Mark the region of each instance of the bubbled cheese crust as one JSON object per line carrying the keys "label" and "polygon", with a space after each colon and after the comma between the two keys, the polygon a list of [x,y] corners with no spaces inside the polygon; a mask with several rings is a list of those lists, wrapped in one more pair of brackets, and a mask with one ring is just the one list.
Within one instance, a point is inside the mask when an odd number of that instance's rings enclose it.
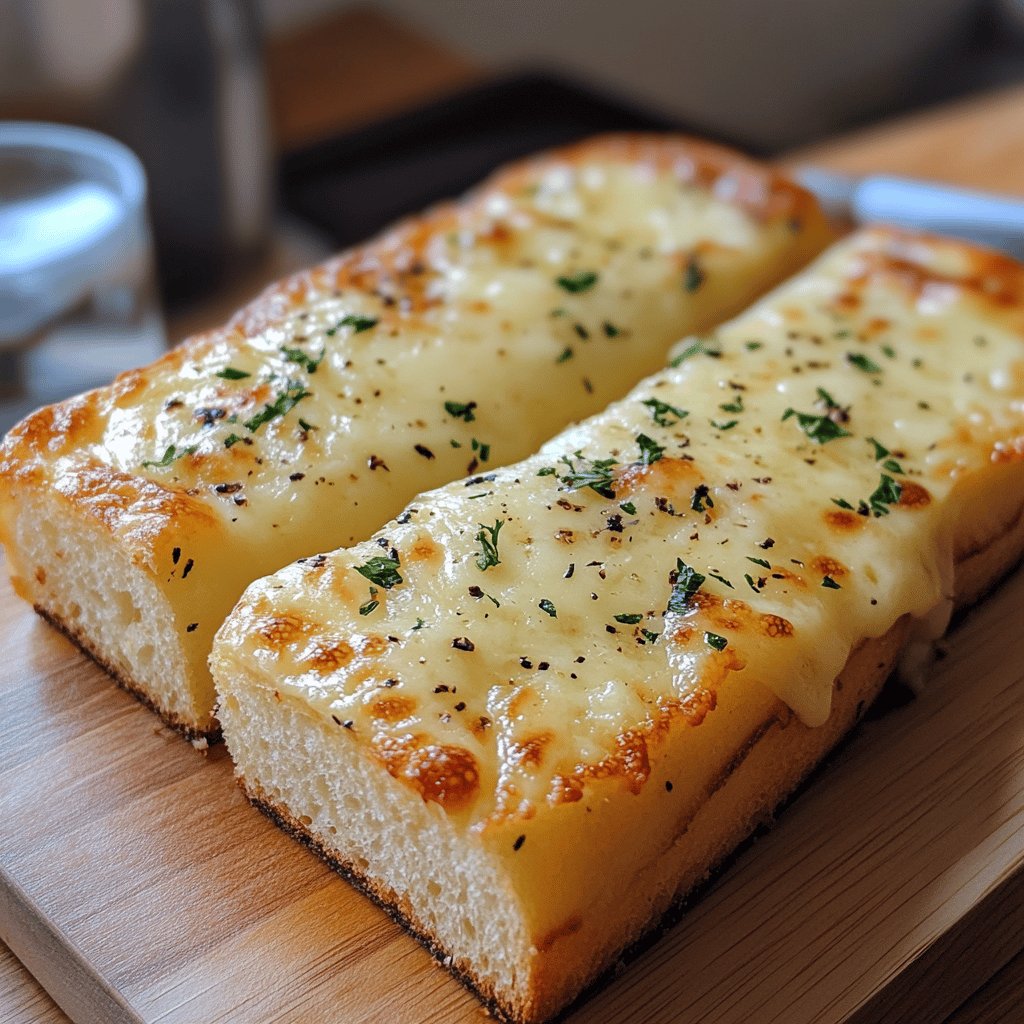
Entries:
{"label": "bubbled cheese crust", "polygon": [[[594,140],[512,167],[458,205],[443,206],[371,243],[271,289],[223,329],[192,340],[151,366],[121,376],[109,387],[39,411],[13,430],[0,450],[0,515],[18,589],[187,732],[213,729],[213,692],[205,664],[213,634],[247,582],[306,553],[360,540],[423,489],[523,457],[566,423],[592,413],[659,366],[679,335],[718,323],[821,250],[827,234],[822,218],[809,194],[732,152],[674,137],[618,136]],[[25,513],[57,522],[67,537],[82,532],[99,565],[67,568],[59,539],[34,537]],[[161,595],[139,608],[140,580],[108,593],[111,563],[147,577]],[[124,622],[105,630],[103,604],[135,605]],[[167,664],[186,665],[168,678]],[[178,649],[167,651],[168,630]]]}
{"label": "bubbled cheese crust", "polygon": [[[291,821],[313,821],[307,832],[330,855],[348,865],[354,857],[328,808],[296,806],[286,777],[264,778],[242,722],[255,706],[287,708],[288,729],[261,711],[263,743],[294,747],[297,720],[319,737],[314,772],[355,764],[443,811],[444,827],[493,859],[529,940],[515,980],[497,980],[457,946],[461,933],[434,935],[437,942],[516,1018],[550,1012],[573,993],[701,871],[639,883],[766,731],[793,718],[819,757],[855,718],[847,693],[839,721],[831,714],[837,678],[863,648],[865,666],[849,685],[867,699],[888,672],[911,619],[941,633],[957,593],[953,568],[1008,535],[1000,563],[962,588],[971,597],[1017,554],[1024,487],[1024,269],[1005,258],[958,243],[876,229],[859,233],[827,253],[816,265],[710,336],[680,343],[672,367],[648,379],[607,411],[562,434],[524,462],[419,496],[400,517],[361,545],[301,562],[251,586],[221,632],[211,660],[227,706],[226,739],[248,789]],[[778,800],[815,761],[799,755],[762,789]],[[764,794],[718,834],[736,839],[773,805]],[[388,853],[360,850],[363,877],[388,879]],[[410,920],[421,921],[435,901],[410,899]],[[593,952],[575,947],[563,971],[551,967],[584,934]],[[648,912],[629,901],[632,878],[648,897]],[[711,845],[703,871],[728,850]],[[626,918],[609,893],[633,909]]]}

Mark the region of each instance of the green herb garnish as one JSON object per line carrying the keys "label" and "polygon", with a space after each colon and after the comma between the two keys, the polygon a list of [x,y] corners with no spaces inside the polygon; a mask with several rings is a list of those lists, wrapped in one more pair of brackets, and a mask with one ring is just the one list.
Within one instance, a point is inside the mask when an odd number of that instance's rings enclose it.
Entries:
{"label": "green herb garnish", "polygon": [[506,520],[496,520],[493,527],[488,527],[482,524],[477,524],[480,528],[475,537],[476,541],[481,544],[481,550],[476,557],[476,564],[481,571],[485,571],[489,568],[500,564],[500,558],[498,552],[498,541],[500,530],[505,524]]}
{"label": "green herb garnish", "polygon": [[251,432],[255,432],[264,424],[278,417],[283,416],[303,399],[311,394],[299,383],[289,382],[286,391],[279,395],[273,403],[265,404],[264,408],[244,422],[244,426]]}
{"label": "green herb garnish", "polygon": [[325,354],[325,350],[322,350],[319,357],[315,359],[300,349],[282,346],[281,350],[289,362],[297,363],[305,368],[311,375],[315,373]]}
{"label": "green herb garnish", "polygon": [[828,416],[824,416],[802,413],[788,407],[782,417],[783,422],[793,416],[797,419],[798,424],[806,436],[820,445],[839,438],[852,435]]}
{"label": "green herb garnish", "polygon": [[902,490],[901,485],[891,477],[883,473],[880,478],[879,484],[873,493],[869,496],[868,502],[871,512],[877,517],[888,514],[890,510],[887,506],[899,503]]}
{"label": "green herb garnish", "polygon": [[346,326],[350,326],[354,328],[354,333],[359,333],[371,329],[379,322],[378,318],[369,317],[356,314],[346,314],[334,327],[327,330],[326,333],[329,337],[335,335],[338,330]]}
{"label": "green herb garnish", "polygon": [[866,356],[859,353],[846,353],[847,361],[857,368],[866,373],[876,374],[882,372],[882,367]]}
{"label": "green herb garnish", "polygon": [[672,589],[669,596],[667,608],[668,612],[683,613],[689,606],[692,598],[698,591],[705,581],[706,577],[684,563],[681,559],[677,558],[677,567],[670,574],[669,578]]}
{"label": "green herb garnish", "polygon": [[249,372],[238,369],[228,366],[214,373],[216,377],[228,380],[239,380],[252,376]]}
{"label": "green herb garnish", "polygon": [[614,616],[615,621],[623,624],[634,625],[638,624],[642,621],[644,616],[642,614],[628,613],[618,614]]}
{"label": "green herb garnish", "polygon": [[640,464],[643,466],[648,466],[662,459],[664,455],[665,448],[657,444],[654,440],[644,433],[640,433],[635,439],[640,449]]}
{"label": "green herb garnish", "polygon": [[379,601],[376,599],[378,592],[376,588],[372,586],[369,589],[369,600],[359,607],[359,614],[363,616],[369,615],[372,612],[379,606]]}
{"label": "green herb garnish", "polygon": [[707,645],[718,651],[722,651],[727,647],[728,643],[727,638],[712,632],[708,631],[704,633],[704,640]]}
{"label": "green herb garnish", "polygon": [[651,410],[654,424],[664,427],[670,427],[689,415],[688,411],[651,397],[640,403]]}
{"label": "green herb garnish", "polygon": [[165,468],[171,465],[172,463],[186,455],[194,453],[197,449],[197,445],[183,447],[179,449],[175,445],[171,444],[165,450],[160,460],[146,460],[142,462],[142,467]]}
{"label": "green herb garnish", "polygon": [[372,583],[389,590],[393,587],[403,582],[402,578],[398,571],[399,563],[396,559],[383,556],[377,556],[370,559],[363,565],[354,567],[357,572]]}
{"label": "green herb garnish", "polygon": [[598,282],[598,274],[593,271],[581,271],[574,274],[560,276],[556,279],[556,283],[567,292],[574,293],[582,293],[593,287]]}
{"label": "green herb garnish", "polygon": [[622,511],[629,515],[636,515],[636,509],[635,505],[631,502],[622,502],[619,506]]}
{"label": "green herb garnish", "polygon": [[548,599],[545,598],[540,600],[538,607],[552,618],[557,618],[557,613],[554,604]]}
{"label": "green herb garnish", "polygon": [[692,342],[679,354],[670,361],[669,366],[675,368],[688,359],[699,354],[703,354],[713,358],[721,358],[722,350],[716,339],[698,338]]}
{"label": "green herb garnish", "polygon": [[580,451],[576,451],[572,457],[562,456],[558,460],[568,468],[568,472],[558,478],[571,491],[588,487],[603,497],[610,499],[616,498],[613,488],[614,478],[613,469],[617,464],[617,459],[611,458],[591,461],[584,458]]}
{"label": "green herb garnish", "polygon": [[444,407],[447,413],[454,418],[461,419],[465,422],[473,422],[475,419],[474,411],[477,406],[477,402],[473,401],[466,403],[462,403],[450,401],[444,401]]}
{"label": "green herb garnish", "polygon": [[684,273],[684,278],[683,285],[685,290],[690,293],[696,292],[705,280],[705,274],[696,257],[691,255],[688,260]]}
{"label": "green herb garnish", "polygon": [[738,395],[735,400],[728,403],[720,404],[719,408],[724,411],[732,413],[740,413],[745,411],[743,405],[742,396]]}
{"label": "green herb garnish", "polygon": [[750,556],[746,556],[747,560],[753,563],[770,570],[771,568],[771,563],[769,561],[759,558]]}
{"label": "green herb garnish", "polygon": [[840,585],[833,579],[829,575],[825,575],[822,580],[821,586],[830,589],[841,589]]}

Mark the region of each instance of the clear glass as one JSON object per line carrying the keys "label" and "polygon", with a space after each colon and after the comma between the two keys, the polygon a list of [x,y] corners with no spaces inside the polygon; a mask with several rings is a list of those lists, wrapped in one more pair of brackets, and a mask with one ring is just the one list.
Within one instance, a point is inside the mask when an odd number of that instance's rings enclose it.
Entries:
{"label": "clear glass", "polygon": [[108,382],[120,371],[149,362],[165,351],[166,339],[156,297],[152,241],[146,214],[146,179],[141,163],[127,147],[98,133],[65,126],[19,122],[0,122],[0,433],[37,406]]}

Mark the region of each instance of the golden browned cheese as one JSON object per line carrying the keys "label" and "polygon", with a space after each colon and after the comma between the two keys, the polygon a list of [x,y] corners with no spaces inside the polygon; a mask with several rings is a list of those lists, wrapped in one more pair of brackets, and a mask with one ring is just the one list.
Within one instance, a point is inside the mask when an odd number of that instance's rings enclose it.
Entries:
{"label": "golden browned cheese", "polygon": [[[122,375],[111,386],[39,411],[13,430],[0,449],[0,515],[18,588],[186,731],[210,729],[213,695],[205,663],[213,633],[247,582],[303,554],[361,540],[420,490],[523,457],[563,425],[599,409],[661,364],[672,341],[720,321],[820,251],[828,232],[811,196],[771,172],[725,150],[673,137],[621,136],[598,139],[514,166],[460,204],[443,206],[370,244],[275,286],[221,330],[193,339],[149,367]],[[108,544],[159,591],[137,620],[126,621],[125,650],[109,651],[59,591],[61,581],[22,540],[14,526],[28,496],[50,502],[46,514],[73,536],[81,524],[92,547]],[[168,666],[143,669],[131,652],[155,619],[180,648],[181,680],[167,684]],[[97,602],[109,584],[96,578],[86,605]],[[172,702],[160,694],[162,685],[178,686],[185,696]]]}
{"label": "golden browned cheese", "polygon": [[[953,593],[953,566],[1024,494],[1024,270],[1018,263],[959,243],[877,229],[861,231],[716,333],[680,343],[670,368],[644,381],[624,400],[550,441],[537,455],[491,474],[420,495],[404,513],[363,544],[291,566],[251,586],[221,631],[212,659],[218,684],[245,710],[247,688],[274,687],[284,705],[335,728],[339,758],[365,757],[445,811],[455,830],[501,859],[540,949],[673,839],[684,824],[689,774],[699,778],[720,750],[683,763],[687,735],[699,731],[727,694],[769,692],[809,727],[827,722],[836,678],[865,638],[883,637],[908,615],[933,637],[945,627]],[[555,863],[581,870],[573,885],[552,885],[546,866]],[[294,627],[267,644],[259,637],[284,616]],[[235,749],[226,737],[247,778],[247,751]]]}

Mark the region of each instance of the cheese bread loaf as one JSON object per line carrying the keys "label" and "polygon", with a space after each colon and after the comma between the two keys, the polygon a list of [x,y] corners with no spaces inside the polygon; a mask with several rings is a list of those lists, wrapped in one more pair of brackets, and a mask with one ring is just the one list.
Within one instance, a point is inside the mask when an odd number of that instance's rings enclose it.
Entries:
{"label": "cheese bread loaf", "polygon": [[1004,257],[959,243],[880,229],[860,231],[718,332],[681,342],[670,365],[603,413],[563,433],[525,461],[426,493],[364,544],[305,559],[251,585],[219,633],[211,657],[225,737],[247,795],[389,909],[509,1021],[540,1021],[557,1012],[690,890],[775,808],[862,714],[910,641],[940,635],[955,603],[972,602],[1020,557],[1024,536],[1024,268]]}
{"label": "cheese bread loaf", "polygon": [[363,247],[272,288],[221,330],[193,339],[147,368],[122,375],[110,386],[39,411],[13,429],[0,450],[0,527],[18,592],[173,725],[190,736],[215,733],[214,694],[206,663],[213,634],[248,582],[307,553],[361,540],[423,489],[523,457],[567,423],[596,411],[662,364],[669,347],[681,334],[720,322],[803,264],[826,245],[827,228],[811,196],[771,172],[728,151],[674,137],[619,136],[602,138],[522,163],[497,176],[461,204],[442,207]]}

